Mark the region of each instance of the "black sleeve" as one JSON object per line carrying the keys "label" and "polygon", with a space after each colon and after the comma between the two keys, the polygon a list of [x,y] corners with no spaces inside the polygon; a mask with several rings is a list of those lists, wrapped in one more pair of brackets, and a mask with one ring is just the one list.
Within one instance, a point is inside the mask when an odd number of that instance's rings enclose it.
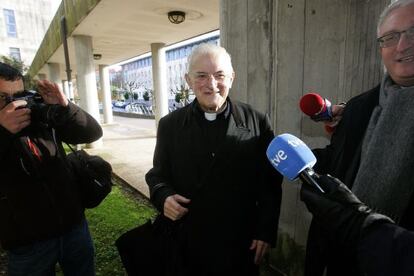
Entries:
{"label": "black sleeve", "polygon": [[378,85],[372,89],[359,95],[354,97],[348,101],[344,110],[343,116],[331,138],[329,145],[322,149],[315,149],[314,153],[317,158],[317,162],[313,169],[320,174],[331,174],[343,182],[348,185],[352,184],[359,166],[360,149],[366,129],[370,120],[372,112],[378,104],[380,86]]}
{"label": "black sleeve", "polygon": [[408,231],[396,225],[387,223],[374,225],[363,235],[359,243],[358,250],[358,258],[362,274],[370,276],[380,276],[384,275],[403,276],[410,276],[414,275],[414,267],[413,263],[414,257],[414,232]]}
{"label": "black sleeve", "polygon": [[5,128],[4,127],[0,125],[0,160],[2,160],[7,149],[11,146],[14,135]]}
{"label": "black sleeve", "polygon": [[330,144],[323,148],[314,149],[312,150],[315,155],[317,162],[313,168],[317,173],[322,174],[332,174],[343,181],[343,178],[336,172],[335,167],[340,161],[342,157],[342,153],[345,146],[345,142],[347,129],[352,111],[351,112],[348,104],[345,108],[344,113],[342,119],[339,123],[331,137]]}
{"label": "black sleeve", "polygon": [[68,106],[64,107],[60,105],[51,105],[49,110],[48,121],[49,125],[55,129],[57,134],[62,141],[72,144],[89,143],[93,142],[100,138],[103,134],[102,129],[98,122],[89,114],[73,103],[69,102]]}
{"label": "black sleeve", "polygon": [[157,132],[157,138],[153,161],[153,168],[149,170],[147,174],[145,175],[146,181],[149,187],[150,195],[150,200],[158,210],[162,213],[163,211],[164,202],[167,197],[176,193],[173,188],[169,185],[169,181],[171,178],[171,168],[170,164],[171,160],[168,149],[168,142],[170,138],[168,123],[163,117],[159,122]]}
{"label": "black sleeve", "polygon": [[274,137],[273,131],[272,131],[269,120],[267,116],[260,121],[260,135],[259,150],[260,154],[259,181],[260,186],[258,192],[258,197],[257,201],[258,207],[258,221],[256,239],[267,242],[273,246],[275,246],[276,242],[280,210],[282,191],[281,186],[283,178],[272,166],[268,160],[266,154],[267,147]]}

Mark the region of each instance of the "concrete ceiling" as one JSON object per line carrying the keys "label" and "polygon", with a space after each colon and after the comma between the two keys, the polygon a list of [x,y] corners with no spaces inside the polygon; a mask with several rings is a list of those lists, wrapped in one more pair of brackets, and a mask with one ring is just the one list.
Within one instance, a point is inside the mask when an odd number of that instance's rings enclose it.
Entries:
{"label": "concrete ceiling", "polygon": [[[71,35],[87,35],[93,37],[93,53],[102,55],[101,60],[97,60],[95,64],[114,64],[150,51],[150,43],[162,42],[168,45],[215,30],[219,29],[219,0],[101,0],[94,8],[80,23],[74,30]],[[178,10],[186,12],[186,20],[180,24],[172,24],[167,17],[167,13],[174,10]],[[64,56],[63,47],[61,44],[47,62],[61,63],[62,78],[64,71]],[[73,39],[69,37],[68,42],[72,71],[76,72],[75,56]],[[48,73],[45,65],[40,72]]]}

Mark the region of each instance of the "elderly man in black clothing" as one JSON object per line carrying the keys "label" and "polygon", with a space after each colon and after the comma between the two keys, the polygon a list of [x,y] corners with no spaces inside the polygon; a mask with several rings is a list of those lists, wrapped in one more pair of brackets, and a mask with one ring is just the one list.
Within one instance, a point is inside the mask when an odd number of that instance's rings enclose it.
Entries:
{"label": "elderly man in black clothing", "polygon": [[258,265],[269,247],[275,244],[281,200],[281,176],[272,168],[265,155],[267,146],[274,136],[268,120],[266,116],[254,110],[248,105],[230,100],[229,93],[235,75],[232,66],[230,57],[224,48],[215,45],[203,44],[194,50],[189,59],[189,67],[185,78],[197,97],[191,104],[162,118],[159,123],[153,168],[146,174],[146,180],[149,186],[151,200],[164,217],[180,223],[178,245],[182,253],[181,267],[177,275],[220,275],[249,276],[258,275]]}

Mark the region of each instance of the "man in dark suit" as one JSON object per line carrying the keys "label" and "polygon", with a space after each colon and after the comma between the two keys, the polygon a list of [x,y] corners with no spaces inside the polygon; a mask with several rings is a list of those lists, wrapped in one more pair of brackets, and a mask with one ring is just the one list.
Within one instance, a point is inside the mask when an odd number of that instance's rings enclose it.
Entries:
{"label": "man in dark suit", "polygon": [[[327,148],[315,151],[318,161],[315,167],[316,171],[322,174],[328,173],[338,178],[348,186],[364,202],[372,208],[390,217],[400,225],[410,230],[414,230],[414,221],[412,217],[414,206],[413,198],[414,190],[414,157],[414,119],[414,0],[400,0],[393,3],[385,9],[379,20],[377,34],[381,57],[386,69],[384,77],[380,85],[350,100],[347,104],[341,121],[335,131]],[[323,271],[327,266],[328,275],[359,275],[355,259],[355,253],[351,248],[347,250],[335,248],[332,242],[324,236],[323,227],[316,218],[310,228],[307,250],[306,269],[306,275],[322,275]]]}
{"label": "man in dark suit", "polygon": [[230,57],[224,48],[209,44],[203,44],[194,50],[189,59],[189,68],[186,78],[188,84],[195,94],[196,98],[190,105],[173,112],[161,119],[159,123],[153,168],[146,174],[146,180],[149,186],[151,200],[163,216],[179,225],[176,247],[180,247],[181,257],[181,268],[177,275],[220,275],[249,276],[258,275],[258,265],[269,247],[275,244],[280,207],[282,178],[271,166],[266,157],[266,149],[274,135],[267,117],[253,109],[248,105],[232,101],[228,96],[235,75],[232,66]]}

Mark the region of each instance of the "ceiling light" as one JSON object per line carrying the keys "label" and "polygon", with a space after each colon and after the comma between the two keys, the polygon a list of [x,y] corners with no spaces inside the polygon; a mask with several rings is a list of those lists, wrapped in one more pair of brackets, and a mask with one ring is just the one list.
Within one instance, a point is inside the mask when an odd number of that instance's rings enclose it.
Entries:
{"label": "ceiling light", "polygon": [[185,18],[185,12],[181,11],[171,11],[169,12],[168,13],[168,18],[171,23],[175,24],[179,24],[183,22],[184,22]]}

